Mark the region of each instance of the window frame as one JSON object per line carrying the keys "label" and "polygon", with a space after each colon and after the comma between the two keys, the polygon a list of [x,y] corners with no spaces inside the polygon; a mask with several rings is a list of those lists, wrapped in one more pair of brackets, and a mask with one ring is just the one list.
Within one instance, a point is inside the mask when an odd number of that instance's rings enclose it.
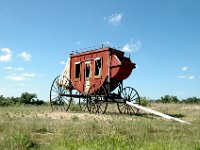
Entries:
{"label": "window frame", "polygon": [[[75,62],[74,65],[74,75],[75,81],[80,81],[81,75],[81,62],[79,61],[80,62]],[[77,65],[79,65],[79,76],[78,77],[76,76],[77,74],[76,70],[77,72]]]}
{"label": "window frame", "polygon": [[[85,67],[85,80],[90,80],[91,78],[92,71],[91,66],[91,61],[85,61],[85,65],[84,63]],[[89,77],[86,77],[86,65],[89,64],[90,66],[90,71],[89,69],[90,73],[89,71]]]}
{"label": "window frame", "polygon": [[[101,78],[102,74],[102,59],[103,61],[102,57],[98,57],[94,59],[94,76],[96,78]],[[100,60],[101,67],[100,68],[101,70],[99,75],[97,75],[95,74],[96,72],[96,61],[97,61]]]}

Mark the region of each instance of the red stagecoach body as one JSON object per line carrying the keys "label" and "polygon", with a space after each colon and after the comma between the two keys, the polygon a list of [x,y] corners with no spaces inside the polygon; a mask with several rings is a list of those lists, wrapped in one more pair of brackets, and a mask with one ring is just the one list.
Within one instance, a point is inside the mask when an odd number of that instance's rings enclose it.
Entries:
{"label": "red stagecoach body", "polygon": [[124,52],[108,47],[103,47],[101,48],[84,52],[76,53],[71,54],[67,62],[64,70],[61,76],[57,76],[54,80],[51,87],[50,94],[50,103],[53,110],[62,109],[63,108],[67,111],[69,108],[72,101],[79,102],[80,109],[83,111],[93,112],[100,113],[105,113],[108,105],[108,103],[117,103],[118,109],[120,113],[124,113],[131,114],[138,113],[139,109],[134,109],[126,103],[128,102],[140,104],[140,98],[138,92],[134,88],[130,87],[123,87],[123,80],[128,78],[134,68],[136,68],[136,63],[131,62],[130,58],[124,56]]}
{"label": "red stagecoach body", "polygon": [[85,52],[78,53],[70,55],[70,74],[69,74],[73,87],[81,93],[87,93],[89,89],[92,85],[95,85],[95,90],[97,90],[104,84],[109,82],[110,87],[110,91],[112,91],[118,86],[119,82],[120,82],[128,77],[131,73],[134,68],[136,68],[136,64],[132,62],[131,61],[130,59],[124,56],[124,52],[111,48],[99,48],[101,49],[92,50]]}

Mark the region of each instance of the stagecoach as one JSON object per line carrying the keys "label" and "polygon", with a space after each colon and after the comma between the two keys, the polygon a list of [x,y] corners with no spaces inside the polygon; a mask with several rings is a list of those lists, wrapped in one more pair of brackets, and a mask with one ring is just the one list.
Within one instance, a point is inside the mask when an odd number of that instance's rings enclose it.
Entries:
{"label": "stagecoach", "polygon": [[126,103],[127,101],[133,103],[140,104],[140,98],[138,92],[132,87],[125,87],[123,84],[123,80],[127,79],[135,68],[136,68],[136,64],[130,60],[130,58],[125,56],[124,52],[110,47],[102,47],[97,49],[81,52],[71,53],[69,58],[64,69],[63,73],[55,78],[52,84],[50,91],[50,103],[53,110],[60,108],[62,108],[67,111],[69,108],[71,103],[78,102],[81,110],[90,112],[95,113],[105,113],[109,103],[116,103],[120,113],[133,114],[138,113],[138,109],[130,106]]}

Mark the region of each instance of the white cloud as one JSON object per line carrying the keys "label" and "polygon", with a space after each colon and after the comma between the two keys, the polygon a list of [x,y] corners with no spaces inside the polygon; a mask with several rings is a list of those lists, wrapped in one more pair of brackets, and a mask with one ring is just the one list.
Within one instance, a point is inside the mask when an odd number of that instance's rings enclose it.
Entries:
{"label": "white cloud", "polygon": [[182,75],[178,76],[178,78],[183,79],[187,79],[187,75]]}
{"label": "white cloud", "polygon": [[189,67],[185,66],[183,68],[182,66],[182,71],[185,71],[189,69],[187,68]]}
{"label": "white cloud", "polygon": [[65,61],[61,61],[60,63],[61,65],[65,65],[67,63]]}
{"label": "white cloud", "polygon": [[27,53],[29,52],[24,51],[20,54],[17,55],[20,56],[23,60],[28,61],[30,61],[32,56],[30,55],[32,54]]}
{"label": "white cloud", "polygon": [[23,71],[25,69],[21,67],[17,68],[15,68],[8,66],[10,67],[6,67],[3,69],[8,70],[21,71]]}
{"label": "white cloud", "polygon": [[21,74],[21,76],[28,77],[35,77],[37,75],[34,73],[23,73],[25,74]]}
{"label": "white cloud", "polygon": [[3,53],[3,55],[0,55],[0,62],[7,62],[11,61],[12,53],[12,51],[8,48],[1,48],[1,50]]}
{"label": "white cloud", "polygon": [[110,16],[104,17],[104,19],[110,23],[115,24],[116,25],[121,23],[122,18],[122,14],[118,13],[120,14],[113,14]]}
{"label": "white cloud", "polygon": [[139,51],[141,47],[141,45],[142,45],[140,41],[136,41],[136,42],[131,41],[130,43],[126,43],[122,48],[122,51],[127,52],[132,52]]}
{"label": "white cloud", "polygon": [[6,67],[3,69],[8,70],[12,70],[14,68],[10,67]]}
{"label": "white cloud", "polygon": [[34,73],[23,73],[25,74],[15,75],[16,74],[9,76],[7,76],[6,79],[16,81],[23,81],[27,80],[36,76],[36,74]]}
{"label": "white cloud", "polygon": [[14,70],[19,71],[23,71],[25,69],[23,68],[19,67],[21,68],[14,68]]}
{"label": "white cloud", "polygon": [[[186,74],[187,75],[181,75],[177,77],[180,79],[184,79],[191,80],[195,79],[195,76],[194,75],[190,75]],[[188,66],[183,66],[181,70],[183,71],[187,71],[188,70]]]}
{"label": "white cloud", "polygon": [[191,75],[187,78],[190,80],[194,79],[195,77],[192,75]]}
{"label": "white cloud", "polygon": [[181,75],[177,77],[180,79],[186,79],[191,80],[195,79],[195,76],[191,75]]}
{"label": "white cloud", "polygon": [[23,76],[19,75],[20,76],[14,75],[12,76],[7,76],[6,79],[16,81],[23,81],[27,79]]}

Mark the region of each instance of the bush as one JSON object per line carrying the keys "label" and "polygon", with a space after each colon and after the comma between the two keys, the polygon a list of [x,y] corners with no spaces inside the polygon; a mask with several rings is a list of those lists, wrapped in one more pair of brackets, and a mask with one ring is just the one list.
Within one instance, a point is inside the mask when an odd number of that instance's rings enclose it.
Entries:
{"label": "bush", "polygon": [[200,98],[192,97],[190,97],[184,100],[182,100],[182,102],[190,104],[200,104]]}
{"label": "bush", "polygon": [[178,98],[176,97],[178,96],[174,96],[166,95],[163,97],[162,96],[160,100],[159,98],[156,102],[167,103],[179,103],[180,102]]}
{"label": "bush", "polygon": [[140,105],[145,106],[149,106],[150,104],[150,99],[146,97],[140,97]]}
{"label": "bush", "polygon": [[0,106],[10,106],[17,105],[17,106],[26,104],[37,105],[42,105],[46,103],[42,100],[37,99],[37,95],[35,94],[31,94],[27,92],[24,93],[23,94],[22,92],[21,97],[3,97],[3,95],[0,95]]}
{"label": "bush", "polygon": [[72,102],[71,102],[69,110],[74,111],[80,111],[79,103],[76,103],[72,98]]}

